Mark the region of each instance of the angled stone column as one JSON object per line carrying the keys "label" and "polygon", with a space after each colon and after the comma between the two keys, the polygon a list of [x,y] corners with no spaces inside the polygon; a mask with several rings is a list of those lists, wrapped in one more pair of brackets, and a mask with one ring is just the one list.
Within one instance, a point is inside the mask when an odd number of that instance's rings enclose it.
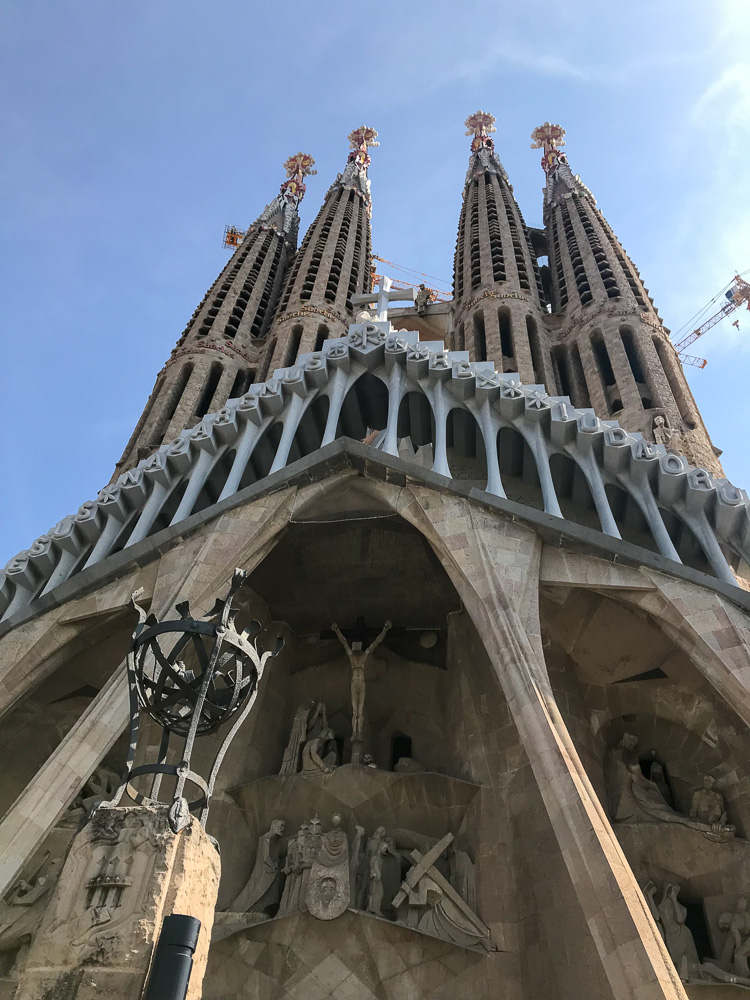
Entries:
{"label": "angled stone column", "polygon": [[18,998],[60,998],[66,1000],[141,1000],[154,948],[165,916],[175,913],[196,917],[202,922],[187,995],[188,1000],[199,1000],[209,947],[220,874],[219,853],[197,820],[176,836],[169,827],[166,807],[101,807],[75,839],[39,929],[32,944],[17,994]]}
{"label": "angled stone column", "polygon": [[537,605],[542,542],[530,529],[456,498],[441,496],[413,486],[394,502],[400,513],[429,539],[465,604],[491,658],[539,788],[578,899],[615,1000],[685,1000],[686,995],[634,877],[581,762],[554,700],[543,656]]}

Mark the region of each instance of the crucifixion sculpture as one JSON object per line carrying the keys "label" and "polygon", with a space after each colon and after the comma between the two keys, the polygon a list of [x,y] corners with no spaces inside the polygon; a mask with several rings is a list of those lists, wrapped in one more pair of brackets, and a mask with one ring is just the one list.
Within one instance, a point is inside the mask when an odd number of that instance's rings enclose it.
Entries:
{"label": "crucifixion sculpture", "polygon": [[386,621],[383,629],[367,648],[363,648],[363,642],[353,641],[351,645],[344,636],[336,623],[332,624],[332,629],[337,636],[343,647],[349,660],[352,672],[351,685],[352,717],[352,744],[361,743],[363,736],[364,708],[366,687],[365,682],[365,667],[372,652],[382,642],[392,625],[391,621]]}

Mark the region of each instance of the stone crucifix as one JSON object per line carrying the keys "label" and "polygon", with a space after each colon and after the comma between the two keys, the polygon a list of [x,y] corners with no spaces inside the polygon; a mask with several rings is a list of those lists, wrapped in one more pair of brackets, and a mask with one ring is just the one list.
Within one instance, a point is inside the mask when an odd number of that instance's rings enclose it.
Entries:
{"label": "stone crucifix", "polygon": [[392,280],[386,276],[381,276],[378,288],[369,293],[356,294],[350,297],[353,306],[367,306],[377,302],[377,312],[374,318],[375,322],[385,322],[388,318],[389,302],[402,301],[415,302],[418,291],[415,287],[392,289]]}
{"label": "stone crucifix", "polygon": [[383,640],[393,624],[387,620],[383,629],[375,639],[367,648],[363,649],[363,643],[355,641],[350,645],[335,622],[331,627],[342,645],[350,662],[352,672],[351,685],[352,717],[352,726],[353,762],[358,762],[361,751],[361,746],[363,735],[365,692],[365,668],[370,655]]}

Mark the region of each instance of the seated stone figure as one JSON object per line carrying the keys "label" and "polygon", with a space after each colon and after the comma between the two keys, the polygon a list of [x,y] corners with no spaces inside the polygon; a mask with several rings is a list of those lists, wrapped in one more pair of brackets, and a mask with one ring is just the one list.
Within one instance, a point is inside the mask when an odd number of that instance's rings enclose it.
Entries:
{"label": "seated stone figure", "polygon": [[312,739],[305,743],[302,753],[302,774],[308,774],[331,773],[337,765],[338,756],[335,741],[335,734],[331,728],[323,730],[318,737]]}
{"label": "seated stone figure", "polygon": [[686,816],[673,809],[665,800],[658,786],[643,775],[636,749],[639,741],[634,735],[625,733],[617,746],[609,749],[605,757],[605,777],[610,815],[614,821],[625,823],[669,823],[681,825],[694,829],[713,841],[725,841],[734,837],[734,827],[720,822],[706,822],[699,818]]}

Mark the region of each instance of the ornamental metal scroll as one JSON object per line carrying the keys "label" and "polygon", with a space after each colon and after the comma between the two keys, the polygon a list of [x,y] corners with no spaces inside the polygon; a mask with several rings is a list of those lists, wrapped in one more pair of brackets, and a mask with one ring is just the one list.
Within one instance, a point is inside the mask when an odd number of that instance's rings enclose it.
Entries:
{"label": "ornamental metal scroll", "polygon": [[[265,631],[255,619],[241,632],[234,627],[237,609],[232,602],[246,579],[246,572],[236,569],[226,599],[218,599],[213,609],[200,620],[191,616],[188,601],[175,606],[180,618],[160,622],[136,603],[142,591],[132,594],[132,602],[139,615],[127,661],[130,700],[130,738],[124,776],[111,804],[117,806],[125,791],[139,804],[155,805],[164,802],[158,797],[164,775],[176,778],[168,816],[171,829],[176,833],[187,826],[194,811],[204,827],[216,778],[229,746],[253,706],[267,659],[280,653],[285,641],[277,636],[274,648],[262,652],[257,645]],[[230,720],[234,720],[215,757],[207,779],[190,768],[195,737],[215,732]],[[135,765],[142,711],[151,716],[163,730],[156,762]],[[184,740],[180,763],[167,763],[171,737]],[[136,791],[131,781],[145,775],[153,775],[149,796]],[[188,781],[197,791],[190,802],[184,794]]]}

